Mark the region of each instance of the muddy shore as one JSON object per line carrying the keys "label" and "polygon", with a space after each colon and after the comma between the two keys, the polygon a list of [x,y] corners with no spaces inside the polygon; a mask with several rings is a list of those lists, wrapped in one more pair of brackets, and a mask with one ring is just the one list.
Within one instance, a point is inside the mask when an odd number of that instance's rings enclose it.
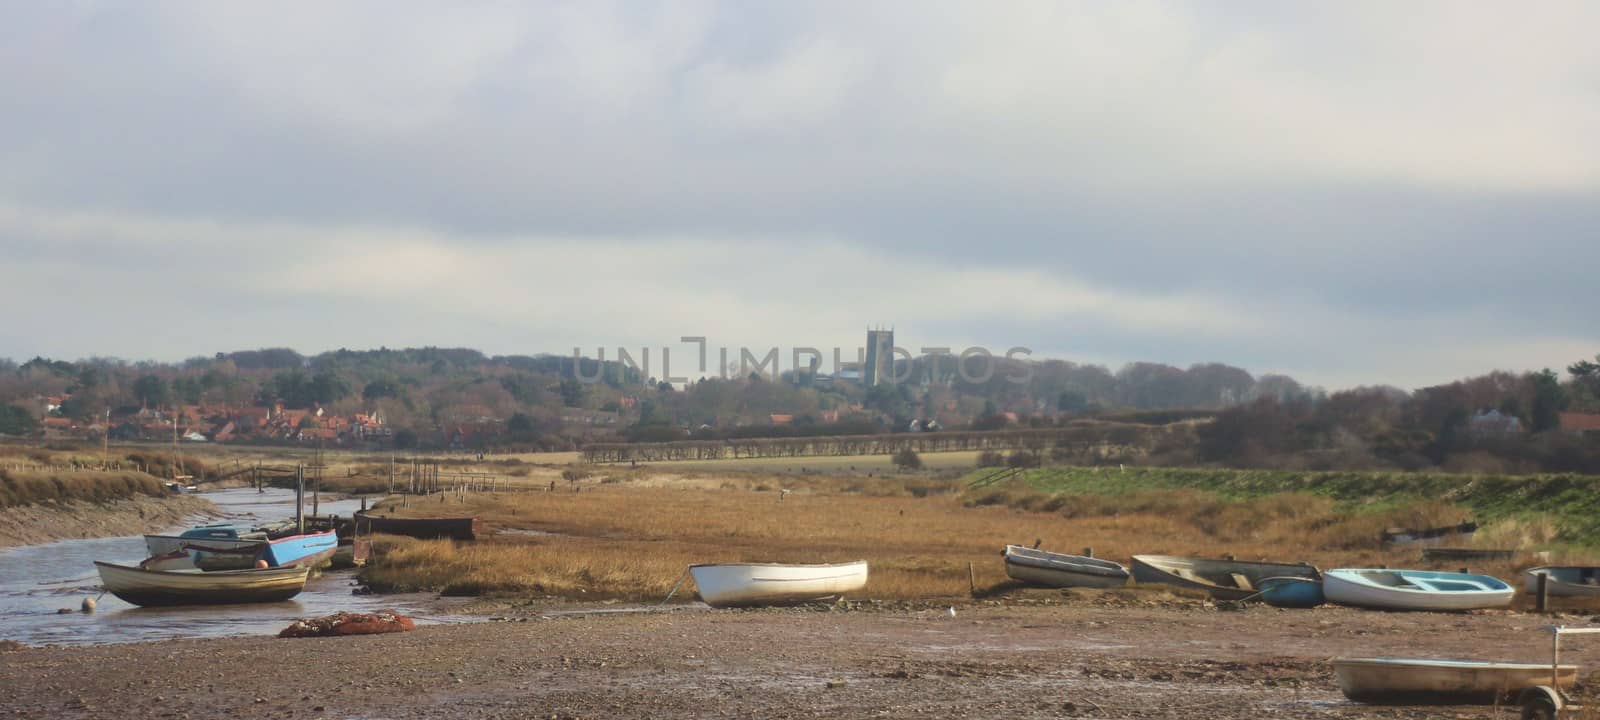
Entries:
{"label": "muddy shore", "polygon": [[[848,609],[814,608],[714,611],[694,606],[635,612],[524,609],[524,613],[479,623],[426,626],[405,634],[316,639],[236,638],[70,648],[29,648],[0,653],[0,716],[72,718],[346,718],[362,720],[432,718],[954,717],[959,718],[1490,718],[1493,707],[1380,707],[1349,703],[1340,695],[1329,661],[1334,656],[1389,656],[1534,661],[1547,659],[1548,638],[1537,630],[1552,618],[1508,611],[1461,614],[1372,612],[1341,608],[1289,611],[1258,606],[1228,612],[1187,598],[1149,600],[1107,595],[1077,597],[1066,605],[993,600],[944,608],[864,603]],[[1588,674],[1600,661],[1600,642],[1574,643],[1564,658]],[[1568,616],[1555,622],[1589,624],[1589,617]]]}
{"label": "muddy shore", "polygon": [[134,535],[151,532],[176,526],[195,514],[215,512],[216,508],[208,500],[192,495],[175,495],[167,497],[138,496],[133,498],[105,503],[74,501],[0,509],[0,548],[36,544],[59,540]]}

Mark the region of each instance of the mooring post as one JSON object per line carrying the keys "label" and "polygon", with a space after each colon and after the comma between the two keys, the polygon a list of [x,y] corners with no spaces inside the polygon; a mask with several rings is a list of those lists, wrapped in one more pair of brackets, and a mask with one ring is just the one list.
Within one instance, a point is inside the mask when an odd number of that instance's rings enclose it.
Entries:
{"label": "mooring post", "polygon": [[973,563],[969,562],[969,594],[976,597],[976,592],[975,571]]}
{"label": "mooring post", "polygon": [[1094,558],[1094,551],[1092,547],[1085,547],[1083,553],[1084,557],[1090,558]]}
{"label": "mooring post", "polygon": [[1547,612],[1548,606],[1548,572],[1542,572],[1537,574],[1536,608],[1537,612],[1542,613]]}

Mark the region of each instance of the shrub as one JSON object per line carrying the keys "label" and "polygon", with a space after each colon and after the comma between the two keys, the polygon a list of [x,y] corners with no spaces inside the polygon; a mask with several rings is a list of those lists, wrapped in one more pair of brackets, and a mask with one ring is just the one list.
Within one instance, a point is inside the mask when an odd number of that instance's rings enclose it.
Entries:
{"label": "shrub", "polygon": [[920,469],[924,466],[917,453],[907,448],[896,453],[893,457],[892,461],[900,470],[911,470]]}
{"label": "shrub", "polygon": [[994,467],[1000,467],[1005,465],[1005,458],[1003,454],[998,451],[990,450],[980,453],[977,459],[977,467],[981,468]]}

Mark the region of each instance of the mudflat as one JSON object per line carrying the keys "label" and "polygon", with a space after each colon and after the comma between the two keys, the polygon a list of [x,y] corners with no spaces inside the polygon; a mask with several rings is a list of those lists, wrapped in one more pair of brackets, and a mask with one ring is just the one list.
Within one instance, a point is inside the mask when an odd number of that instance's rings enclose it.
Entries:
{"label": "mudflat", "polygon": [[[1113,594],[1078,593],[1065,602],[1011,598],[942,606],[878,603],[718,612],[698,607],[557,609],[532,606],[482,622],[424,626],[411,633],[318,639],[237,638],[66,648],[28,648],[0,653],[0,715],[35,718],[487,718],[920,717],[959,718],[1488,718],[1493,707],[1380,707],[1349,703],[1340,694],[1328,659],[1338,655],[1422,657],[1539,662],[1549,658],[1544,623],[1590,624],[1588,616],[1551,617],[1513,611],[1470,613],[1388,613],[1329,607],[1294,611],[1255,606],[1231,610],[1186,597]],[[1583,678],[1600,663],[1600,643],[1577,640],[1564,650],[1563,661],[1578,664]]]}

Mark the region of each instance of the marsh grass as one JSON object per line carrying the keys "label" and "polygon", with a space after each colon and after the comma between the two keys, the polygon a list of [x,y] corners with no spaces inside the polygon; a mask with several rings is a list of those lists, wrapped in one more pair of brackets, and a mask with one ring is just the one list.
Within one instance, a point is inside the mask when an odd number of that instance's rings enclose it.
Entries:
{"label": "marsh grass", "polygon": [[0,470],[0,508],[4,508],[76,500],[101,503],[140,495],[165,496],[169,492],[160,480],[147,474],[136,472]]}

